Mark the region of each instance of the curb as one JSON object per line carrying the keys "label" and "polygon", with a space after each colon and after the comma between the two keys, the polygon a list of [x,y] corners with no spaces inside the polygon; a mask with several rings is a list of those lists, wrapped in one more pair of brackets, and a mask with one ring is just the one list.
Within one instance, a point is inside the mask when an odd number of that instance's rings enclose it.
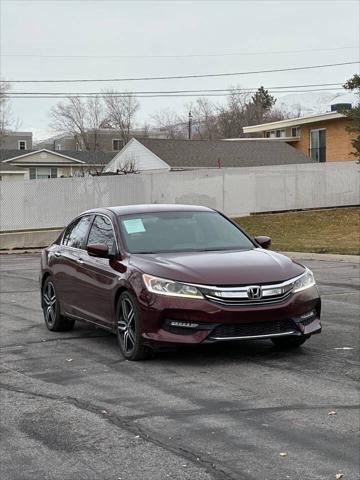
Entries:
{"label": "curb", "polygon": [[308,260],[329,261],[334,261],[352,263],[360,263],[360,256],[356,255],[329,254],[316,253],[308,252],[278,252],[294,259]]}

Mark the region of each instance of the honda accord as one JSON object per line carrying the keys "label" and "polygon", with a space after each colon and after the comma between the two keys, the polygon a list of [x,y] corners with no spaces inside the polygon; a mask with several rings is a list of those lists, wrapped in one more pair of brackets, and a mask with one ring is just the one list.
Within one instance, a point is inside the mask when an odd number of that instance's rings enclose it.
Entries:
{"label": "honda accord", "polygon": [[313,274],[308,268],[282,255],[269,250],[271,239],[264,236],[252,238],[235,223],[220,212],[205,207],[182,205],[133,205],[89,210],[77,217],[66,227],[57,240],[42,252],[40,280],[42,307],[47,328],[52,331],[63,331],[72,329],[76,320],[88,322],[117,334],[121,354],[128,360],[138,360],[146,357],[153,348],[255,339],[269,339],[278,347],[299,347],[313,334],[321,331],[320,315],[321,301]]}

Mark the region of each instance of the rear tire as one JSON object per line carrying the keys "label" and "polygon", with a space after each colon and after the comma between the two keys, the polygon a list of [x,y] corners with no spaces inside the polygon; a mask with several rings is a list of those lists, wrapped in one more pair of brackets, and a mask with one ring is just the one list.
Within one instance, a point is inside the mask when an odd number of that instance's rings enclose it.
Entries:
{"label": "rear tire", "polygon": [[67,331],[71,330],[74,326],[75,320],[68,319],[60,315],[60,309],[59,300],[56,294],[54,283],[51,277],[48,277],[45,281],[43,285],[42,292],[42,305],[46,327],[51,331]]}
{"label": "rear tire", "polygon": [[309,337],[310,336],[300,336],[302,337],[295,336],[291,336],[285,337],[287,336],[283,337],[277,337],[271,338],[271,340],[275,346],[280,348],[289,349],[297,348],[304,344],[305,342]]}
{"label": "rear tire", "polygon": [[125,292],[121,294],[118,302],[116,314],[117,322],[116,328],[117,336],[121,353],[125,359],[133,361],[143,360],[149,357],[151,353],[151,349],[143,345],[141,334],[141,321],[139,309],[136,299],[133,295],[128,292]]}

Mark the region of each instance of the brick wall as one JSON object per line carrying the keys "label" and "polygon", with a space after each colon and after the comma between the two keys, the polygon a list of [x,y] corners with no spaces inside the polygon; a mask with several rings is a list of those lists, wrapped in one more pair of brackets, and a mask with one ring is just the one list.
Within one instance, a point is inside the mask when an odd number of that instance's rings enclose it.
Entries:
{"label": "brick wall", "polygon": [[330,162],[333,161],[338,161],[355,160],[355,156],[350,153],[354,150],[351,143],[352,136],[346,131],[346,126],[348,122],[346,118],[341,118],[312,124],[301,125],[300,141],[296,142],[292,142],[291,145],[300,150],[305,154],[309,156],[310,140],[310,130],[315,129],[319,129],[326,128],[326,161]]}

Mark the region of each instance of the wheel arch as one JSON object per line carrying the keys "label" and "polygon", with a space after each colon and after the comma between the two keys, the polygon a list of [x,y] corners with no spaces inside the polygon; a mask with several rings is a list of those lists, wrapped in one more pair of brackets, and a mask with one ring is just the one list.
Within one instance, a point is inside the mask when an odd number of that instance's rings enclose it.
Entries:
{"label": "wheel arch", "polygon": [[41,281],[41,306],[43,306],[43,296],[42,294],[44,285],[46,280],[51,276],[50,272],[46,271],[45,271],[42,276]]}
{"label": "wheel arch", "polygon": [[127,292],[135,296],[136,298],[136,295],[133,289],[130,285],[126,284],[121,284],[116,291],[114,298],[114,305],[113,303],[114,312],[115,326],[117,321],[116,316],[117,308],[119,300],[120,297],[122,293]]}
{"label": "wheel arch", "polygon": [[41,285],[41,287],[42,289],[47,278],[51,276],[50,273],[51,272],[45,271],[42,276]]}

